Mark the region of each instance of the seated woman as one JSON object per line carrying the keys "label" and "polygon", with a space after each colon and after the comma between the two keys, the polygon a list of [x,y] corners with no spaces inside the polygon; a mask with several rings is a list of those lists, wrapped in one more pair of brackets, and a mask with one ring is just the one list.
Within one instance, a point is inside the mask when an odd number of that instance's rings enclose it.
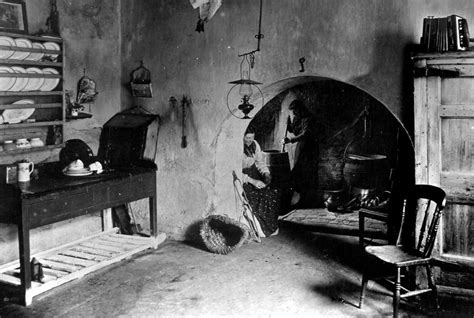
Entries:
{"label": "seated woman", "polygon": [[278,217],[282,202],[282,188],[274,187],[270,184],[271,181],[270,172],[267,166],[263,165],[262,158],[262,152],[259,144],[255,139],[255,131],[250,126],[245,133],[244,137],[243,156],[243,186],[247,199],[254,214],[260,224],[262,230],[266,236],[274,235],[278,233]]}

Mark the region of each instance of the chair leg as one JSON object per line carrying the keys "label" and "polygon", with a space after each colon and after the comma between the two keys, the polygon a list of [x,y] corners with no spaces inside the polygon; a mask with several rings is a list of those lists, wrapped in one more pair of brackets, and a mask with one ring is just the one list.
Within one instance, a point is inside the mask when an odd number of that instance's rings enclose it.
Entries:
{"label": "chair leg", "polygon": [[433,299],[437,310],[440,308],[439,305],[437,292],[437,288],[432,274],[431,265],[426,265],[427,276],[428,280],[429,287],[431,288],[432,292]]}
{"label": "chair leg", "polygon": [[362,279],[360,296],[359,305],[359,309],[363,308],[362,307],[363,301],[365,297],[366,289],[368,281],[368,265],[366,264],[365,263],[364,267]]}
{"label": "chair leg", "polygon": [[365,218],[363,214],[359,214],[359,246],[362,252],[363,250],[364,252],[364,236],[365,238],[364,232],[365,222]]}
{"label": "chair leg", "polygon": [[399,267],[398,266],[396,270],[395,287],[393,297],[393,317],[398,317],[398,313],[400,300],[401,282],[401,268]]}

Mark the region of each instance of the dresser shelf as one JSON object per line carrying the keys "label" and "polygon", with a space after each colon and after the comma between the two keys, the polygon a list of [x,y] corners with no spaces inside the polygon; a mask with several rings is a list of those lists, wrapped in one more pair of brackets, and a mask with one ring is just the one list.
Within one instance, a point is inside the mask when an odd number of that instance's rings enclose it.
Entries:
{"label": "dresser shelf", "polygon": [[[14,77],[18,80],[26,78],[30,80],[36,78],[48,80],[55,79],[60,80],[52,91],[10,91],[6,90],[0,91],[0,115],[6,110],[34,109],[33,114],[22,122],[12,124],[6,123],[0,124],[0,146],[6,140],[14,141],[19,138],[40,138],[46,145],[42,147],[36,147],[6,151],[0,151],[0,162],[5,165],[23,158],[27,153],[49,152],[55,149],[63,147],[64,124],[66,120],[65,111],[65,98],[63,81],[64,67],[64,47],[62,38],[52,37],[45,37],[23,34],[18,34],[7,32],[0,32],[0,36],[9,37],[13,39],[26,39],[34,43],[54,42],[59,46],[59,50],[51,50],[52,44],[45,50],[40,45],[30,48],[5,45],[4,41],[0,47],[0,52],[11,51],[37,53],[44,53],[46,57],[36,61],[6,58],[4,53],[0,59],[0,67],[11,67],[18,66],[26,69],[32,67],[41,69],[52,68],[59,74],[51,74],[51,70],[48,74],[18,73],[11,73],[4,71],[0,75],[0,79],[7,83],[10,77]],[[28,99],[34,102],[30,104],[13,104],[23,99]],[[48,56],[55,55],[56,59],[52,61]]]}

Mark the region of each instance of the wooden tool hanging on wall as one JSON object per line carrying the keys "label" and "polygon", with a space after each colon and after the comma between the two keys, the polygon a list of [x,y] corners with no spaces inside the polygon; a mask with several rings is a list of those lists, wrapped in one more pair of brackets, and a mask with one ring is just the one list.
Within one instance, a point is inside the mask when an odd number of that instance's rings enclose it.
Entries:
{"label": "wooden tool hanging on wall", "polygon": [[190,104],[190,99],[187,97],[183,95],[183,97],[181,101],[182,111],[182,133],[181,144],[181,148],[186,148],[187,146],[186,128],[187,108]]}

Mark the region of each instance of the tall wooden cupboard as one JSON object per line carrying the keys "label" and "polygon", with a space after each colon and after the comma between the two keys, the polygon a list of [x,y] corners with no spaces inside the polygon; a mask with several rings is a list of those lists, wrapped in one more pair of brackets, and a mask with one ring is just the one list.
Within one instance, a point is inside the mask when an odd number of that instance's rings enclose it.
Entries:
{"label": "tall wooden cupboard", "polygon": [[417,54],[413,56],[414,68],[414,132],[415,154],[415,182],[440,186],[447,192],[447,205],[440,223],[439,234],[434,252],[439,266],[436,272],[437,283],[455,292],[474,294],[474,51],[450,52],[431,54]]}

